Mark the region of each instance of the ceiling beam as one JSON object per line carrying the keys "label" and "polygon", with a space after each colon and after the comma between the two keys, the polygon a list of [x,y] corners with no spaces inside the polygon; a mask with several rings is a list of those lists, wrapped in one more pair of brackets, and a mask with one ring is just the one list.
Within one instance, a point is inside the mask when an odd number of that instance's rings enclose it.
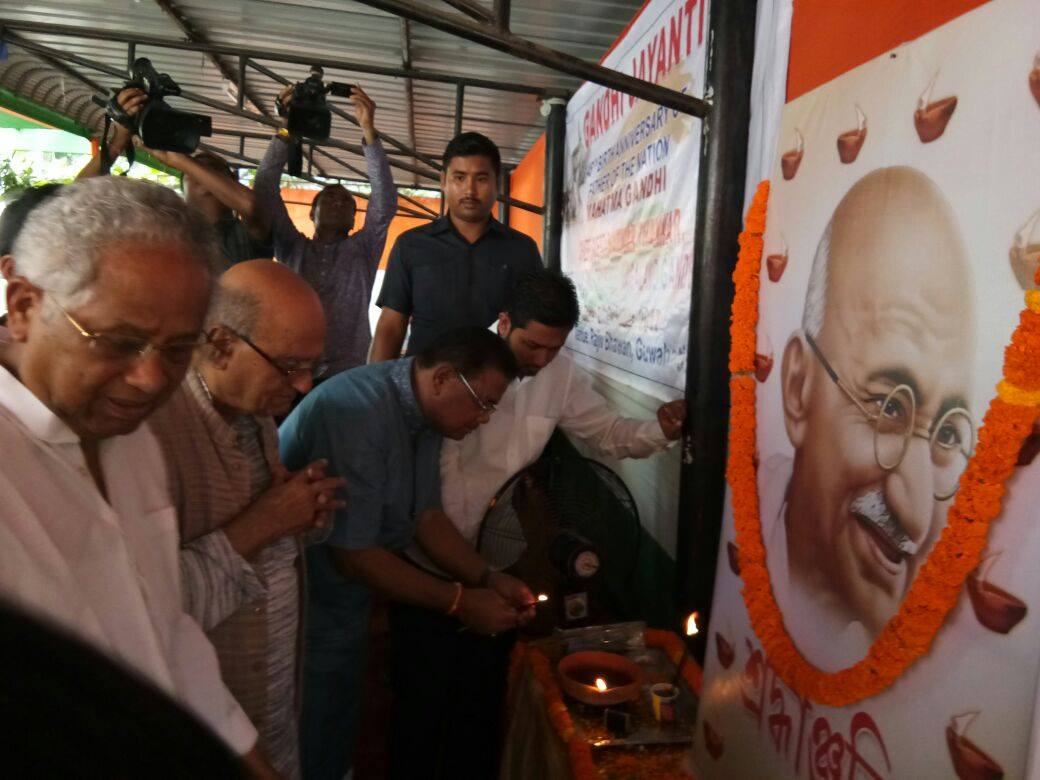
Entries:
{"label": "ceiling beam", "polygon": [[412,0],[356,0],[361,4],[414,21],[560,72],[687,114],[703,118],[709,114],[711,106],[705,101],[538,44],[502,30],[491,24],[470,20]]}
{"label": "ceiling beam", "polygon": [[307,66],[319,65],[325,69],[334,69],[400,78],[409,77],[419,81],[459,84],[484,89],[535,95],[541,97],[569,97],[571,92],[566,89],[551,87],[539,87],[516,83],[474,78],[412,68],[407,70],[333,58],[308,59],[297,53],[241,47],[210,43],[206,44],[139,33],[0,18],[0,30],[11,30],[95,40],[117,41],[164,48],[204,52],[227,56],[290,63]]}
{"label": "ceiling beam", "polygon": [[493,13],[478,3],[471,0],[442,0],[444,2],[457,10],[478,21],[486,23],[496,21]]}
{"label": "ceiling beam", "polygon": [[[160,9],[172,20],[185,36],[188,41],[205,45],[211,45],[209,37],[199,26],[191,21],[182,9],[178,8],[171,0],[154,0]],[[271,116],[270,112],[256,96],[248,89],[242,72],[236,73],[234,69],[215,53],[207,51],[205,56],[218,70],[224,79],[231,83],[236,85],[239,95],[248,99],[255,109],[266,116]]]}

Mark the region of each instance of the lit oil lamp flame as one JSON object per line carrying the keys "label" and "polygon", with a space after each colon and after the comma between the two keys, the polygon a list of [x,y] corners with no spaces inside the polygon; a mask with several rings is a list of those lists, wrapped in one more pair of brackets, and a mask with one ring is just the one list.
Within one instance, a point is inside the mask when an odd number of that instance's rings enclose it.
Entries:
{"label": "lit oil lamp flame", "polygon": [[537,601],[540,602],[545,602],[549,600],[549,596],[545,593],[541,593],[537,595]]}
{"label": "lit oil lamp flame", "polygon": [[595,685],[596,689],[600,692],[605,692],[608,687],[605,679],[601,677],[597,677],[595,680]]}
{"label": "lit oil lamp flame", "polygon": [[693,636],[699,633],[699,629],[697,623],[698,613],[693,611],[688,617],[686,623],[686,636]]}

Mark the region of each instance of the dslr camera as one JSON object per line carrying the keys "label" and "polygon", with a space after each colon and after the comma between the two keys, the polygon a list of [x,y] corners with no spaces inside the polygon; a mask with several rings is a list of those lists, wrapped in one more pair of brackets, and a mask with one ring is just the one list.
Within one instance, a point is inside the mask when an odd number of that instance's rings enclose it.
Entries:
{"label": "dslr camera", "polygon": [[294,85],[293,94],[290,105],[286,107],[278,100],[277,107],[279,115],[287,117],[287,129],[292,135],[319,141],[325,140],[329,137],[331,128],[331,113],[326,103],[326,95],[331,94],[338,97],[350,97],[352,85],[334,82],[325,83],[323,79],[324,71],[319,65],[311,66],[310,73],[307,79]]}
{"label": "dslr camera", "polygon": [[[167,96],[179,96],[181,92],[179,85],[167,74],[157,72],[149,59],[141,57],[133,63],[131,79],[118,89],[105,104],[95,96],[94,101],[104,107],[109,118],[124,126],[140,138],[145,147],[189,154],[197,149],[201,137],[212,135],[211,117],[205,115],[183,111],[170,106],[163,99]],[[117,100],[118,93],[127,88],[137,88],[147,93],[148,99],[136,116],[131,117],[123,111]]]}

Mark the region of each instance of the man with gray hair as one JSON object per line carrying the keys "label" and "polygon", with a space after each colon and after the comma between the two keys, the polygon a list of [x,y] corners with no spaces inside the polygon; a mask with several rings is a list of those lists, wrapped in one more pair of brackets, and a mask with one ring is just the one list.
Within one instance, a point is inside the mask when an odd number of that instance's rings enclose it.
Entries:
{"label": "man with gray hair", "polygon": [[320,300],[308,283],[285,266],[265,259],[238,263],[222,275],[206,326],[209,344],[198,351],[182,385],[148,423],[162,446],[182,536],[181,571],[185,610],[199,621],[217,650],[224,680],[260,733],[259,746],[283,777],[300,776],[297,725],[300,609],[302,592],[301,534],[324,522],[327,512],[343,506],[331,494],[344,480],[325,477],[325,461],[313,461],[289,476],[278,457],[276,428],[272,416],[287,413],[297,392],[306,393],[320,373],[326,322]]}
{"label": "man with gray hair", "polygon": [[0,485],[0,596],[88,641],[174,697],[222,737],[258,777],[272,773],[256,748],[256,731],[221,680],[216,656],[198,625],[181,609],[176,516],[170,503],[161,452],[152,434],[140,425],[177,387],[203,339],[201,331],[212,290],[216,247],[198,215],[169,190],[153,184],[121,178],[103,178],[71,184],[31,214],[13,250],[19,261],[6,290],[11,342],[0,351],[0,449],[4,454]]}
{"label": "man with gray hair", "polygon": [[830,672],[859,661],[888,620],[895,614],[939,531],[973,446],[974,426],[968,407],[973,327],[968,259],[953,210],[935,184],[920,171],[903,166],[875,170],[854,184],[837,206],[818,247],[807,290],[802,328],[791,336],[784,350],[780,378],[784,423],[795,457],[773,456],[764,462],[761,484],[763,530],[774,593],[793,641],[809,661]]}

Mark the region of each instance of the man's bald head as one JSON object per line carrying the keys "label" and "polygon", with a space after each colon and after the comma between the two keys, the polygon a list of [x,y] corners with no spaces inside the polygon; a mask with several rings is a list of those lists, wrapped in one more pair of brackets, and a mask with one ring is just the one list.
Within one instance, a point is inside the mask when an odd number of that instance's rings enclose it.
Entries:
{"label": "man's bald head", "polygon": [[304,279],[285,266],[270,260],[258,259],[234,265],[220,277],[215,300],[207,319],[213,345],[203,364],[206,382],[218,403],[236,412],[278,414],[287,411],[296,392],[307,392],[311,385],[311,370],[321,356],[324,346],[326,322],[321,302],[316,292]]}
{"label": "man's bald head", "polygon": [[891,296],[894,286],[901,286],[927,298],[934,292],[944,290],[962,293],[966,305],[970,286],[968,260],[955,216],[945,198],[931,179],[918,170],[907,167],[890,167],[874,171],[861,179],[848,191],[836,208],[818,246],[811,272],[803,316],[803,331],[818,339],[828,316],[833,318],[835,311],[848,305],[850,296],[868,302]]}
{"label": "man's bald head", "polygon": [[215,301],[208,318],[209,326],[226,325],[248,336],[259,336],[286,330],[313,331],[319,328],[324,334],[325,318],[320,299],[312,287],[300,276],[285,266],[268,259],[255,259],[234,265],[220,276]]}

